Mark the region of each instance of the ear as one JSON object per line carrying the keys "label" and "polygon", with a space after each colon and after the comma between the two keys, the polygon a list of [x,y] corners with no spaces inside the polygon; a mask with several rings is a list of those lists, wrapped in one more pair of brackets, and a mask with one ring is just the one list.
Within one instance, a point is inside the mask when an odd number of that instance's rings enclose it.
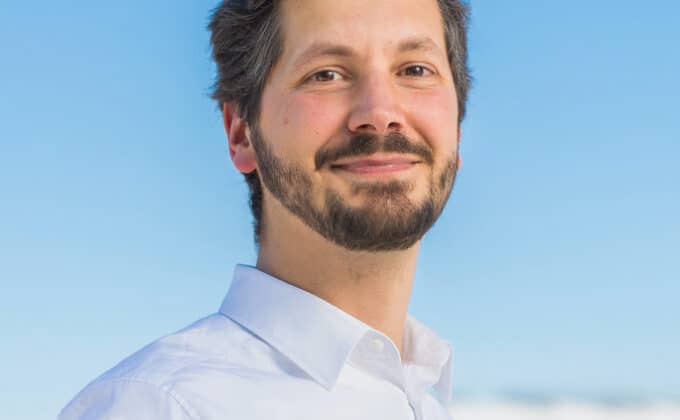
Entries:
{"label": "ear", "polygon": [[249,173],[257,169],[257,165],[255,152],[249,139],[249,129],[246,121],[239,116],[233,105],[225,103],[223,106],[223,119],[225,131],[227,135],[230,155],[233,163],[237,170],[242,173]]}

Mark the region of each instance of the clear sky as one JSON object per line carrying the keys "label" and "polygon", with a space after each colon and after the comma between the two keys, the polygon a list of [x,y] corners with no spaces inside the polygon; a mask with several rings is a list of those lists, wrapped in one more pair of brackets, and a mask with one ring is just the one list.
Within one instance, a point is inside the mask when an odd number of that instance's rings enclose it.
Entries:
{"label": "clear sky", "polygon": [[[678,122],[680,5],[677,1],[574,0],[569,2],[472,0],[471,61],[475,82],[463,131],[463,165],[448,208],[423,243],[410,311],[453,343],[456,351],[454,392],[458,394],[510,392],[630,395],[680,394],[680,261],[680,126]],[[3,0],[0,10],[0,357],[0,402],[4,419],[48,419],[91,379],[143,345],[216,310],[229,284],[234,263],[255,263],[246,186],[229,161],[219,112],[208,96],[214,73],[205,26],[215,1],[38,1]]]}

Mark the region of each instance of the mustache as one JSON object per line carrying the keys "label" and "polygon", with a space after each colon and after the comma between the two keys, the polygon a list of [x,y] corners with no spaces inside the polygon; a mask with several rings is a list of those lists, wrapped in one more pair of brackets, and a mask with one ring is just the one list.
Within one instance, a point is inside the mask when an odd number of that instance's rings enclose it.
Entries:
{"label": "mustache", "polygon": [[350,138],[349,142],[339,147],[319,150],[315,155],[315,165],[317,170],[321,169],[324,165],[346,157],[366,156],[379,152],[387,152],[409,154],[417,155],[427,163],[431,165],[434,160],[433,154],[430,148],[426,145],[415,143],[399,132],[391,132],[382,138],[377,134],[362,133],[354,135]]}

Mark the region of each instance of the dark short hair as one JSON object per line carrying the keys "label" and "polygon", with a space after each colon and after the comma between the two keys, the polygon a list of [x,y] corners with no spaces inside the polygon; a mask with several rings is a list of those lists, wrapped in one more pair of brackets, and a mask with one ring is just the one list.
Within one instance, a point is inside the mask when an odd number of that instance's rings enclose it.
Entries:
{"label": "dark short hair", "polygon": [[[283,48],[280,27],[279,0],[224,0],[213,12],[209,26],[213,56],[217,66],[217,76],[212,95],[221,110],[226,102],[235,108],[235,112],[253,128],[257,124],[262,93],[271,71],[278,60]],[[471,80],[467,62],[467,31],[469,11],[468,5],[463,0],[438,0],[440,11],[442,16],[448,56],[458,100],[458,122],[462,121],[465,115],[468,92]],[[262,200],[262,188],[257,171],[244,175],[250,191],[250,205],[255,221],[255,241],[259,241],[261,230]]]}

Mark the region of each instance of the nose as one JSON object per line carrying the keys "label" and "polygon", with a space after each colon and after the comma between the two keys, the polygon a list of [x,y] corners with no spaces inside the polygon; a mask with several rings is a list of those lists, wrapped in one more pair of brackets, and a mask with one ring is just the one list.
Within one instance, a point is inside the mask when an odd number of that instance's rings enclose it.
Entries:
{"label": "nose", "polygon": [[397,88],[387,80],[377,77],[373,77],[364,81],[357,89],[348,121],[348,128],[352,133],[368,132],[380,135],[384,135],[391,131],[400,131],[404,125],[404,116],[402,105],[398,99]]}

